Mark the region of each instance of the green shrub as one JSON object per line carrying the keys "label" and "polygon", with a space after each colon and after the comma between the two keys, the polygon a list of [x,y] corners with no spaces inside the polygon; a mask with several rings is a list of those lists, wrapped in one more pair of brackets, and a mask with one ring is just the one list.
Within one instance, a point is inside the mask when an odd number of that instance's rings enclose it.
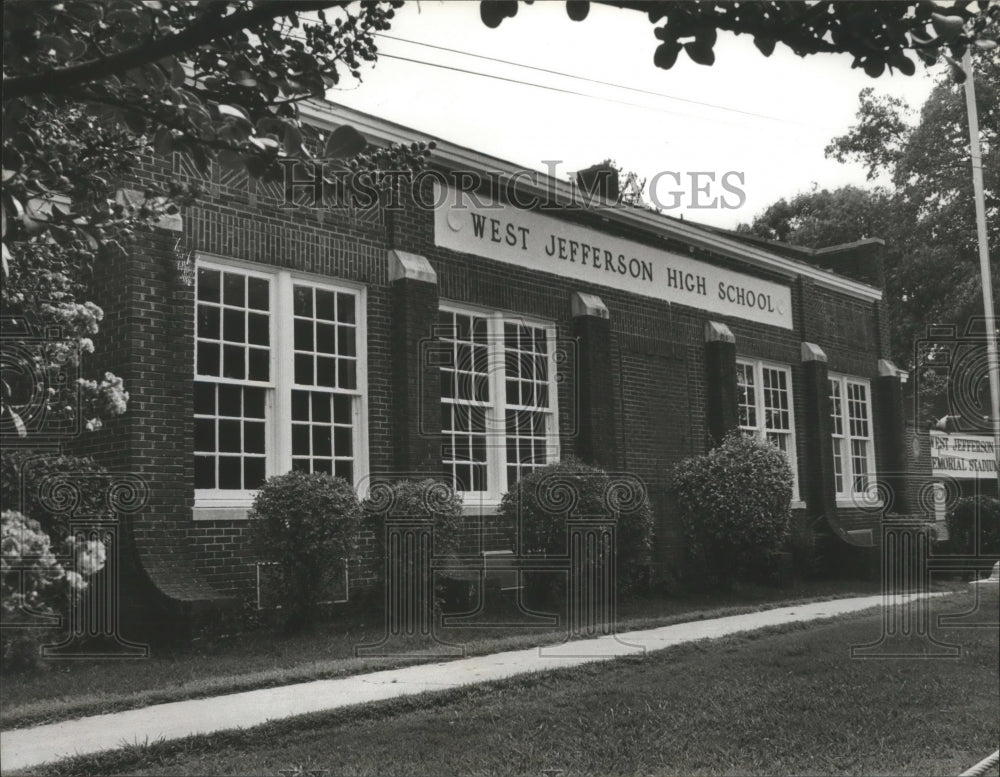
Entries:
{"label": "green shrub", "polygon": [[317,614],[318,607],[336,575],[342,571],[344,561],[355,558],[362,517],[360,505],[352,485],[345,480],[320,473],[289,472],[283,475],[269,478],[257,493],[250,515],[250,537],[260,560],[277,564],[273,575],[277,599],[281,604],[286,631],[293,632],[309,626]]}
{"label": "green shrub", "polygon": [[684,459],[673,470],[671,487],[694,563],[702,566],[708,583],[727,585],[750,570],[760,568],[762,558],[780,552],[789,529],[792,474],[785,455],[775,445],[738,433],[732,433],[717,447],[705,454]]}
{"label": "green shrub", "polygon": [[4,511],[0,517],[0,604],[3,627],[0,631],[0,652],[4,671],[18,671],[37,667],[40,647],[44,642],[58,642],[59,630],[35,625],[66,614],[69,600],[87,587],[89,577],[103,569],[106,559],[104,544],[98,541],[67,542],[67,551],[73,559],[72,568],[67,569],[56,556],[50,538],[37,521],[30,519],[15,511]]}
{"label": "green shrub", "polygon": [[980,555],[1000,557],[1000,499],[985,496],[978,498],[974,497],[967,497],[960,499],[946,517],[949,535],[949,550],[955,553],[970,555],[975,554],[975,529],[977,512],[979,517]]}
{"label": "green shrub", "polygon": [[37,521],[56,544],[69,535],[68,515],[51,513],[40,500],[40,488],[47,477],[55,475],[69,475],[79,501],[76,511],[76,515],[101,515],[108,511],[106,500],[107,483],[104,477],[106,470],[89,457],[64,455],[50,452],[41,453],[28,449],[12,449],[4,451],[0,459],[0,501],[6,509],[17,510]]}
{"label": "green shrub", "polygon": [[433,520],[434,542],[433,552],[437,556],[455,555],[460,544],[463,512],[463,501],[450,484],[443,481],[429,478],[420,481],[406,480],[391,482],[374,482],[362,506],[366,516],[366,526],[373,532],[378,550],[378,557],[381,561],[385,536],[384,523],[386,519],[415,518],[428,518]]}
{"label": "green shrub", "polygon": [[[456,555],[461,543],[463,519],[463,500],[446,481],[428,478],[423,480],[376,481],[371,484],[368,496],[362,505],[366,518],[365,522],[374,539],[375,572],[379,579],[384,579],[386,556],[385,540],[386,536],[385,521],[392,519],[430,519],[433,529],[433,553],[436,559]],[[435,579],[435,606],[441,606],[468,597],[466,589],[439,575]]]}
{"label": "green shrub", "polygon": [[[573,457],[528,472],[504,497],[498,510],[502,516],[519,528],[520,551],[530,554],[561,556],[567,554],[568,521],[616,518],[616,560],[618,592],[626,595],[634,592],[645,582],[652,543],[652,514],[644,487],[637,479],[613,478],[600,468],[586,464]],[[549,595],[538,597],[551,603],[563,596],[563,584],[553,584],[552,575],[528,575],[539,588],[547,587]]]}

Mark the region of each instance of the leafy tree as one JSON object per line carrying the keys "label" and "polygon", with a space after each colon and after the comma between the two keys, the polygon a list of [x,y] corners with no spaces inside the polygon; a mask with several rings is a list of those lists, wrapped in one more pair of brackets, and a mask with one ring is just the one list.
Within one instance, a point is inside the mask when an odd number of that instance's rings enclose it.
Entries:
{"label": "leafy tree", "polygon": [[[858,161],[866,166],[869,178],[888,177],[892,188],[876,187],[870,191],[848,186],[835,191],[814,191],[772,204],[749,226],[742,227],[762,237],[816,247],[868,237],[881,237],[887,240],[888,293],[897,321],[896,353],[901,362],[912,362],[912,341],[923,334],[928,323],[963,323],[982,308],[964,90],[943,79],[933,90],[915,125],[907,121],[908,106],[898,99],[876,96],[870,89],[862,90],[856,124],[827,147],[827,155],[842,161]],[[1000,245],[1000,62],[983,56],[976,62],[976,89],[980,115],[989,245],[994,257]]]}
{"label": "leafy tree", "polygon": [[[769,57],[780,42],[801,57],[821,53],[849,53],[854,57],[852,68],[863,68],[868,75],[876,78],[888,70],[912,75],[917,67],[908,52],[930,65],[943,56],[949,60],[958,79],[963,77],[958,63],[970,43],[991,51],[996,49],[1000,7],[982,3],[979,11],[968,10],[975,4],[962,0],[947,8],[929,0],[843,3],[827,0],[811,3],[770,0],[766,2],[687,2],[683,0],[601,0],[605,5],[647,13],[658,42],[653,58],[655,66],[670,70],[682,50],[694,63],[713,65],[718,30],[751,35],[761,53]],[[516,16],[519,6],[518,0],[480,0],[481,20],[489,27],[498,27],[505,18]],[[565,7],[570,18],[580,22],[588,16],[591,4],[585,0],[568,0]]]}
{"label": "leafy tree", "polygon": [[884,237],[891,217],[892,194],[884,188],[868,190],[853,186],[846,186],[832,191],[814,187],[812,191],[799,193],[790,200],[783,198],[769,206],[753,220],[752,225],[741,224],[737,229],[770,240],[781,241],[809,247],[823,247],[870,237]]}
{"label": "leafy tree", "polygon": [[[379,0],[352,5],[344,0],[237,0],[229,2],[174,0],[9,0],[3,7],[3,266],[2,311],[5,318],[20,322],[29,317],[38,329],[61,326],[62,336],[36,352],[28,377],[3,374],[3,421],[8,428],[28,432],[18,413],[40,376],[79,369],[82,355],[91,352],[103,311],[86,297],[93,261],[110,252],[124,250],[135,230],[146,227],[194,197],[198,191],[172,181],[147,187],[139,201],[127,201],[118,194],[123,181],[134,180],[137,166],[147,154],[185,153],[204,171],[213,163],[244,168],[255,177],[281,178],[283,160],[335,161],[344,169],[413,168],[421,165],[430,150],[426,146],[369,148],[358,132],[345,126],[325,138],[311,137],[299,118],[298,103],[321,96],[347,71],[356,76],[362,64],[376,59],[375,32],[386,29],[402,0]],[[84,414],[88,428],[98,428],[104,418],[123,412],[128,398],[118,378],[109,373],[48,393],[43,401],[50,416]]]}
{"label": "leafy tree", "polygon": [[[903,101],[862,90],[856,124],[829,144],[826,154],[840,161],[859,161],[866,167],[869,179],[887,179],[891,186],[866,190],[855,187],[807,192],[771,205],[750,224],[740,227],[759,236],[816,248],[875,236],[886,240],[886,296],[892,318],[894,359],[908,370],[927,367],[914,347],[932,324],[953,324],[963,333],[970,318],[982,315],[982,297],[964,90],[947,79],[939,80],[915,122],[910,121],[910,109]],[[989,248],[993,261],[994,285],[999,281],[995,259],[1000,251],[1000,60],[982,55],[975,60],[975,85],[980,118]],[[948,385],[942,376],[923,371],[917,382],[927,393],[921,405],[927,409],[926,421],[947,411],[939,402]]]}

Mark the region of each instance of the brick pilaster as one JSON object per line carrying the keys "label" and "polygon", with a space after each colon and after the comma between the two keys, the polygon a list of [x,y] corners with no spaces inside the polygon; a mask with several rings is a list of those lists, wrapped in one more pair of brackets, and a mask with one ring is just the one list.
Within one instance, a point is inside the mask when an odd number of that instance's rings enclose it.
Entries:
{"label": "brick pilaster", "polygon": [[906,514],[909,510],[906,477],[907,462],[905,422],[901,375],[899,369],[888,359],[880,359],[878,363],[878,377],[873,388],[873,411],[877,444],[876,457],[877,477],[885,484],[891,495],[892,503],[886,507],[894,513]]}
{"label": "brick pilaster", "polygon": [[615,397],[611,356],[611,336],[609,311],[600,298],[594,295],[575,292],[572,297],[572,309],[574,333],[578,341],[580,373],[577,384],[579,413],[576,453],[584,461],[609,469],[616,469],[619,460],[615,420]]}
{"label": "brick pilaster", "polygon": [[441,475],[440,366],[430,358],[433,332],[439,316],[439,298],[436,272],[424,257],[392,249],[389,253],[389,271],[391,302],[391,324],[390,347],[393,391],[392,430],[394,447],[393,464],[402,473],[425,473],[430,476]]}
{"label": "brick pilaster", "polygon": [[710,321],[705,326],[706,402],[706,417],[709,436],[713,445],[718,444],[730,432],[738,428],[738,409],[735,337],[726,325]]}
{"label": "brick pilaster", "polygon": [[833,516],[836,511],[836,490],[832,443],[832,425],[827,357],[820,346],[803,341],[801,348],[803,368],[803,405],[805,426],[802,444],[799,449],[805,456],[804,476],[800,487],[800,495],[805,501],[810,514]]}

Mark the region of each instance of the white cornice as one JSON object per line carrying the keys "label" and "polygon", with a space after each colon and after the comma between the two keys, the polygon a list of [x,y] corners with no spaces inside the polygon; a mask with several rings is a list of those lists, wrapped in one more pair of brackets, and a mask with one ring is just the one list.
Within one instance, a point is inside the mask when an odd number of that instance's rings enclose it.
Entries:
{"label": "white cornice", "polygon": [[[882,300],[882,291],[877,287],[732,239],[695,225],[672,219],[642,209],[608,208],[600,211],[600,218],[667,239],[673,239],[791,279],[801,276],[810,279],[818,286],[868,301]],[[524,170],[515,164],[337,104],[310,100],[299,105],[302,118],[320,128],[328,130],[348,123],[373,141],[407,144],[417,141],[437,143],[432,159],[449,167],[496,172],[511,176]],[[517,182],[527,193],[541,195],[552,194],[572,201],[575,189],[569,183],[539,172],[530,180],[522,175]]]}

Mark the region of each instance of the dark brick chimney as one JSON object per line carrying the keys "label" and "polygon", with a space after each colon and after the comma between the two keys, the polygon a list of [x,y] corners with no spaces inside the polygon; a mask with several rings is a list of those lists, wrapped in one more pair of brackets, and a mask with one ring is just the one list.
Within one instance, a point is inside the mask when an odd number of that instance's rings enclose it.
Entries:
{"label": "dark brick chimney", "polygon": [[603,162],[576,172],[577,186],[581,189],[584,200],[588,202],[601,201],[608,203],[618,203],[619,191],[618,171],[611,165]]}

